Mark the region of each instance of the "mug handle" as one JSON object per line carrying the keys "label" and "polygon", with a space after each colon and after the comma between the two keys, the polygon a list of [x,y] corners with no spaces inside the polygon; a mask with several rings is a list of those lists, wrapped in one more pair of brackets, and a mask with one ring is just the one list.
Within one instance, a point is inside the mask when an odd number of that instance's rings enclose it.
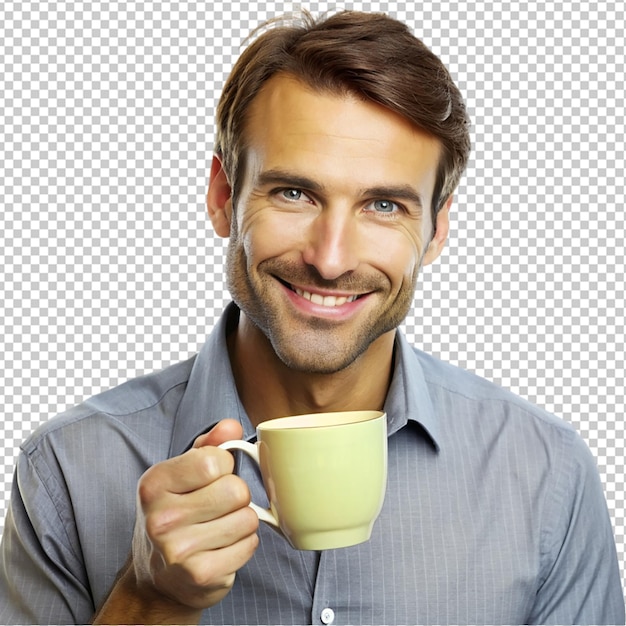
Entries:
{"label": "mug handle", "polygon": [[[236,449],[242,451],[252,458],[260,468],[260,463],[258,451],[258,446],[242,440],[233,440],[221,443],[218,447],[225,450],[231,450]],[[256,513],[259,519],[260,520],[272,526],[276,529],[280,531],[280,527],[278,521],[270,509],[263,508],[251,502],[249,505]]]}

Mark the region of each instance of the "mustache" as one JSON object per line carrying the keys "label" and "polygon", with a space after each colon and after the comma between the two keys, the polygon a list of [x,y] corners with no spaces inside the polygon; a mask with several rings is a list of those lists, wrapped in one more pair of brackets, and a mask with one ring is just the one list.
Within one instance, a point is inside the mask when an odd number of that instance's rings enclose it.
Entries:
{"label": "mustache", "polygon": [[270,274],[285,284],[290,285],[303,285],[324,290],[344,291],[352,293],[369,293],[385,287],[389,282],[386,276],[381,273],[367,273],[351,270],[334,279],[327,279],[320,275],[319,271],[313,266],[277,259],[269,259],[260,263],[258,269],[266,274]]}

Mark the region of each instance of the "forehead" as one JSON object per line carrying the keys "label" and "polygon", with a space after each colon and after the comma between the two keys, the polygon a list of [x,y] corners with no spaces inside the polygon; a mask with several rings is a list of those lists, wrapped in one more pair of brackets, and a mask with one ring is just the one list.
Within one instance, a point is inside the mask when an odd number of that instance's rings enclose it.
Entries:
{"label": "forehead", "polygon": [[419,129],[404,117],[382,106],[346,93],[335,94],[327,91],[316,91],[293,76],[286,74],[279,74],[269,79],[251,104],[246,126],[247,160],[264,169],[287,167],[307,173],[316,170],[324,177],[339,175],[362,178],[402,178],[404,183],[410,183],[412,178],[433,188],[441,150],[440,141]]}

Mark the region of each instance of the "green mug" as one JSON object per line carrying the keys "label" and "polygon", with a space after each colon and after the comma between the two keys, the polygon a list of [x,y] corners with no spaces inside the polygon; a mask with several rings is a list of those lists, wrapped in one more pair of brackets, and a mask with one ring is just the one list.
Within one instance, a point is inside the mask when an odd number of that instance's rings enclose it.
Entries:
{"label": "green mug", "polygon": [[364,542],[370,538],[373,525],[382,508],[387,481],[387,439],[386,414],[380,411],[350,411],[304,415],[272,419],[258,425],[256,444],[235,440],[223,443],[218,447],[230,450],[238,449],[249,455],[259,465],[270,504],[269,510],[250,503],[260,520],[269,524],[281,533],[294,548],[302,550],[323,550],[349,546]]}

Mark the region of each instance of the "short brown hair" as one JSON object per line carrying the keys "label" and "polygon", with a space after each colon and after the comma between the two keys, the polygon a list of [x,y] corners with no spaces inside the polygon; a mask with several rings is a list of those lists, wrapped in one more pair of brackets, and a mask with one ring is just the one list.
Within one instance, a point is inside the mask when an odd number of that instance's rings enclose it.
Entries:
{"label": "short brown hair", "polygon": [[236,197],[243,172],[242,159],[245,155],[245,127],[249,106],[267,80],[279,72],[289,73],[314,89],[339,94],[350,93],[379,104],[399,114],[424,131],[438,138],[443,146],[433,197],[433,215],[439,210],[456,187],[466,166],[470,151],[469,120],[461,94],[444,65],[404,24],[384,14],[344,11],[315,20],[307,11],[302,11],[298,21],[289,23],[288,18],[279,18],[262,25],[257,31],[269,27],[246,48],[236,63],[224,87],[217,109],[215,152],[220,156]]}

